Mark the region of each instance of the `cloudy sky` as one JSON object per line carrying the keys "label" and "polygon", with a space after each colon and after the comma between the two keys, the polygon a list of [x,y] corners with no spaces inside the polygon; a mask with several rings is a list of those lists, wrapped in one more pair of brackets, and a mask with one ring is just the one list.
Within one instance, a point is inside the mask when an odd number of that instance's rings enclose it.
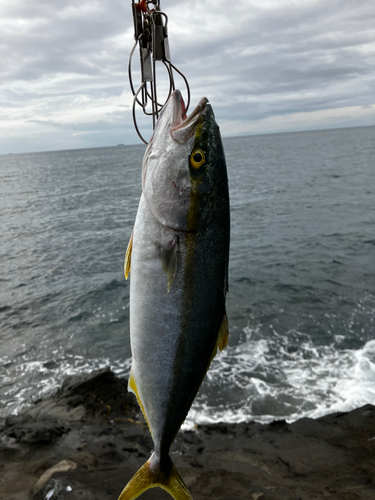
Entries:
{"label": "cloudy sky", "polygon": [[[351,126],[375,125],[375,0],[234,0],[161,0],[161,6],[169,18],[169,38],[172,61],[188,78],[192,91],[192,107],[203,95],[209,98],[224,136]],[[128,86],[127,67],[128,56],[134,42],[130,0],[0,0],[0,154],[140,143],[134,129],[131,114],[132,97]],[[160,93],[164,82],[160,70]]]}

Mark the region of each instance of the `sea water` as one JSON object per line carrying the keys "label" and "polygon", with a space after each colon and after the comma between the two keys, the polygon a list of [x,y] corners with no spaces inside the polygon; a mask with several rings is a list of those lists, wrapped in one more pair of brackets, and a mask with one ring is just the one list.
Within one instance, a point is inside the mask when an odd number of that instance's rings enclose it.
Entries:
{"label": "sea water", "polygon": [[[303,416],[316,417],[335,411],[347,411],[375,400],[375,127],[358,128],[232,138],[224,139],[231,201],[231,247],[227,304],[230,331],[229,346],[215,358],[187,419],[187,424],[219,421],[234,422],[254,420],[266,422],[275,419],[294,420]],[[109,366],[119,375],[127,376],[131,363],[129,336],[129,284],[123,277],[124,256],[133,225],[141,190],[141,168],[144,146],[115,147],[0,156],[0,214],[1,226],[0,267],[0,417],[19,411],[23,406],[54,391],[68,375]]]}

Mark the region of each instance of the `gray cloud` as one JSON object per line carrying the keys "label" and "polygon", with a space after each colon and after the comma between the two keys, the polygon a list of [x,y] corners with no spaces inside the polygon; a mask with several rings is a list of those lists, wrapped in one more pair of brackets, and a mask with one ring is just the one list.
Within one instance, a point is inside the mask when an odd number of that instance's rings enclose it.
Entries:
{"label": "gray cloud", "polygon": [[[172,60],[187,76],[192,90],[193,104],[204,95],[210,99],[224,134],[273,131],[341,125],[375,124],[375,10],[373,0],[303,0],[296,2],[289,0],[239,0],[230,4],[222,0],[179,1],[161,0],[161,5],[169,17],[169,36]],[[0,26],[2,33],[0,44],[0,153],[59,148],[85,147],[137,142],[130,113],[131,99],[127,78],[127,58],[133,43],[130,0],[128,4],[118,0],[90,0],[62,1],[21,0],[0,6]],[[166,82],[160,69],[160,94]],[[140,118],[141,126],[146,126],[145,118]],[[138,55],[133,63],[136,69]]]}

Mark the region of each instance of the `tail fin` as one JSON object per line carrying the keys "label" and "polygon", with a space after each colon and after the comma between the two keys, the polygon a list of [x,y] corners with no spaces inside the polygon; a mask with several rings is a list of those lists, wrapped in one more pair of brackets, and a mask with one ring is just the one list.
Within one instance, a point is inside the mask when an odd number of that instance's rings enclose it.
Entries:
{"label": "tail fin", "polygon": [[153,453],[149,460],[140,468],[126,486],[117,500],[133,500],[139,497],[142,493],[151,488],[159,487],[165,490],[176,500],[193,500],[177,469],[169,456],[163,467],[166,471],[161,471],[159,458]]}

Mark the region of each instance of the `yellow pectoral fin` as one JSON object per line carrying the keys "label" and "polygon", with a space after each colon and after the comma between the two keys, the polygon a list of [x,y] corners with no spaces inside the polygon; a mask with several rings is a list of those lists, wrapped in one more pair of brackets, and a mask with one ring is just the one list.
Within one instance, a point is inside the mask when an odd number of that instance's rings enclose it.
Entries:
{"label": "yellow pectoral fin", "polygon": [[167,276],[167,292],[169,293],[174,283],[178,268],[178,236],[171,241],[165,247],[161,246],[159,250],[159,257],[161,261],[163,269]]}
{"label": "yellow pectoral fin", "polygon": [[169,264],[166,270],[167,276],[167,288],[168,294],[171,289],[174,283],[177,271],[177,256],[176,252],[173,252],[170,259]]}
{"label": "yellow pectoral fin", "polygon": [[218,336],[217,345],[220,351],[224,351],[222,350],[227,346],[229,338],[228,323],[226,312],[224,312],[223,318],[220,327]]}
{"label": "yellow pectoral fin", "polygon": [[130,272],[131,266],[131,257],[133,245],[133,241],[134,229],[133,229],[128,245],[125,257],[124,269],[125,279],[127,280]]}

